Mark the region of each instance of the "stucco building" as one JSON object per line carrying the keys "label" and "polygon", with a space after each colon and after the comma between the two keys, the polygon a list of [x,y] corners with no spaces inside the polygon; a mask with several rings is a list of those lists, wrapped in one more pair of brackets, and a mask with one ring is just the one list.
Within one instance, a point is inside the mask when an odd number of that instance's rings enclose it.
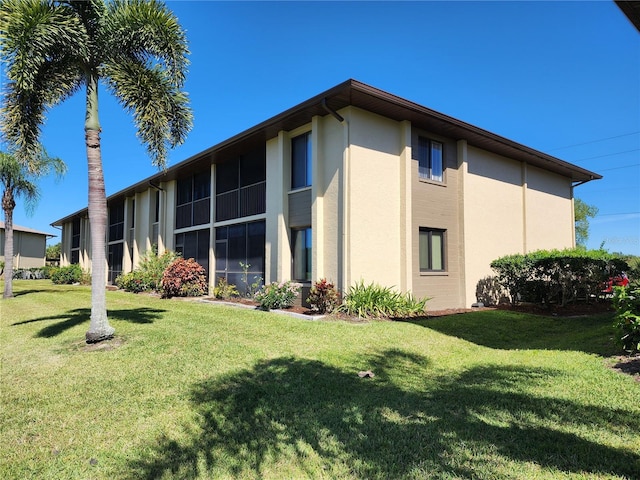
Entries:
{"label": "stucco building", "polygon": [[[306,283],[323,278],[331,279],[342,291],[360,280],[432,297],[429,308],[462,307],[474,304],[477,281],[490,273],[489,262],[503,255],[534,250],[574,247],[573,188],[585,182],[602,177],[597,174],[355,80],[348,80],[258,125],[109,197],[108,256],[109,281],[135,267],[141,255],[155,244],[161,252],[167,248],[194,258],[207,269],[211,285],[221,276],[242,288],[242,264],[249,264],[249,280],[260,276],[265,282],[295,280]],[[89,219],[85,208],[52,223],[62,228],[62,263],[78,263],[90,269]]]}
{"label": "stucco building", "polygon": [[[46,243],[48,238],[56,237],[54,235],[25,227],[14,225],[13,231],[14,258],[13,263],[13,269],[26,269],[44,267],[46,262]],[[0,221],[0,261],[5,261],[4,253],[5,237],[5,229],[4,222]]]}

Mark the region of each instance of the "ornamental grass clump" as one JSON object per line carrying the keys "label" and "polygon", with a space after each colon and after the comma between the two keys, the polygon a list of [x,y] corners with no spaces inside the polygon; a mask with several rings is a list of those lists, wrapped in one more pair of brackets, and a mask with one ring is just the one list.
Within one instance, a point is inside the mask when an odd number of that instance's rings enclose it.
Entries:
{"label": "ornamental grass clump", "polygon": [[188,259],[178,258],[167,267],[163,274],[161,285],[163,298],[170,298],[175,296],[188,297],[203,296],[208,290],[205,269],[192,258]]}
{"label": "ornamental grass clump", "polygon": [[390,287],[385,287],[372,283],[366,286],[362,280],[360,282],[350,287],[345,297],[341,308],[344,313],[362,318],[403,318],[423,315],[426,310],[426,304],[429,299],[428,297],[420,298],[416,298],[409,292],[403,294],[395,291]]}
{"label": "ornamental grass clump", "polygon": [[301,285],[287,281],[281,283],[275,282],[264,286],[254,295],[254,299],[260,304],[260,308],[264,310],[279,309],[288,308],[292,307],[296,297],[299,295]]}
{"label": "ornamental grass clump", "polygon": [[333,283],[330,282],[325,279],[321,279],[312,285],[307,301],[313,310],[321,314],[330,313],[340,306],[341,301],[340,294]]}

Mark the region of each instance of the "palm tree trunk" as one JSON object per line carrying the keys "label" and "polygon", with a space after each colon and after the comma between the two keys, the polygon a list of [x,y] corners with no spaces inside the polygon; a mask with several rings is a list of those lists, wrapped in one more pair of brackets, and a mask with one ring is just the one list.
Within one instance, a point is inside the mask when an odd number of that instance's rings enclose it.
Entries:
{"label": "palm tree trunk", "polygon": [[5,223],[4,227],[5,233],[4,257],[5,261],[4,272],[4,287],[3,298],[13,298],[12,284],[14,248],[13,245],[13,225],[12,214],[15,207],[15,202],[10,190],[6,189],[3,195],[2,201],[2,205],[5,215]]}
{"label": "palm tree trunk", "polygon": [[90,326],[85,336],[87,343],[96,343],[113,337],[115,330],[108,322],[106,306],[106,243],[107,206],[100,146],[100,129],[97,114],[97,77],[92,75],[88,82],[87,93],[87,117],[85,125],[85,133],[88,165],[89,193],[88,210],[91,233],[91,262],[92,274],[91,309]]}

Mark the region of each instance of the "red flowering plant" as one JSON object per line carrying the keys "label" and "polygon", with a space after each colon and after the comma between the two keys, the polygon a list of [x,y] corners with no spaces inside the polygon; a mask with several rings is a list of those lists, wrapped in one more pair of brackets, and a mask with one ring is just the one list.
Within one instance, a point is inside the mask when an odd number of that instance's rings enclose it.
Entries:
{"label": "red flowering plant", "polygon": [[169,265],[163,273],[161,285],[163,298],[170,298],[176,296],[202,296],[208,291],[208,287],[206,279],[206,273],[203,267],[196,262],[193,258],[188,259],[178,258]]}

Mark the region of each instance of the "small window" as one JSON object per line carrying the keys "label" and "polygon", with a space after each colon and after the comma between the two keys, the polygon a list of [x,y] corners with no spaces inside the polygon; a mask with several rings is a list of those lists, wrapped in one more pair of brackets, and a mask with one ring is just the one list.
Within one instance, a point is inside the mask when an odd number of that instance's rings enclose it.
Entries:
{"label": "small window", "polygon": [[421,137],[419,139],[418,151],[419,171],[419,178],[440,182],[443,182],[443,143],[434,141]]}
{"label": "small window", "polygon": [[302,135],[295,137],[291,140],[291,189],[301,188],[311,186],[312,182],[312,154],[311,131]]}
{"label": "small window", "polygon": [[446,266],[445,261],[445,243],[446,231],[439,229],[420,228],[419,235],[419,263],[421,272],[438,271],[445,271]]}
{"label": "small window", "polygon": [[309,227],[302,229],[296,229],[292,230],[292,240],[293,280],[302,282],[311,280],[312,248],[312,229]]}

